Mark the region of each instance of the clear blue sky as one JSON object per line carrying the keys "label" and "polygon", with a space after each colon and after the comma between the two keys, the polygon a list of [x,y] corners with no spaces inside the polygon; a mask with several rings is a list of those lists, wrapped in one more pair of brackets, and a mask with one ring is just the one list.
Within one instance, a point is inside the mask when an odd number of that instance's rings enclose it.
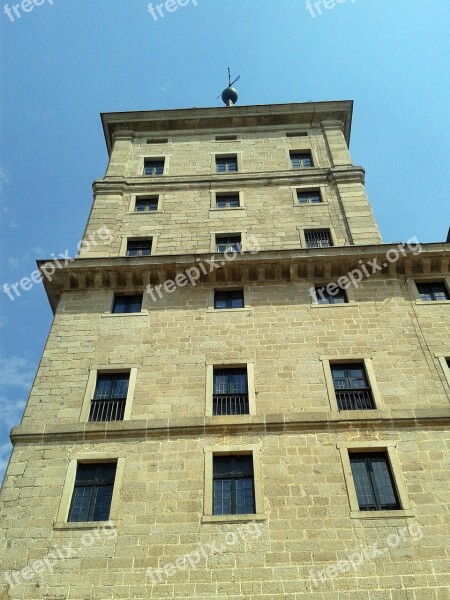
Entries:
{"label": "clear blue sky", "polygon": [[[367,169],[367,190],[385,241],[401,241],[417,235],[421,242],[444,241],[450,222],[448,181],[450,149],[449,108],[449,47],[450,13],[448,0],[348,0],[313,18],[302,0],[196,0],[155,22],[147,10],[147,0],[46,0],[43,4],[11,21],[0,4],[1,96],[0,165],[1,264],[0,285],[16,282],[36,269],[34,260],[70,250],[72,256],[82,235],[92,200],[91,181],[104,175],[107,159],[99,112],[213,106],[221,104],[216,98],[226,83],[226,66],[242,77],[238,85],[241,104],[254,104],[353,99],[355,103],[351,149],[354,161]],[[0,478],[9,454],[8,429],[19,422],[51,322],[51,313],[42,286],[36,285],[13,302],[0,291],[0,406]]]}

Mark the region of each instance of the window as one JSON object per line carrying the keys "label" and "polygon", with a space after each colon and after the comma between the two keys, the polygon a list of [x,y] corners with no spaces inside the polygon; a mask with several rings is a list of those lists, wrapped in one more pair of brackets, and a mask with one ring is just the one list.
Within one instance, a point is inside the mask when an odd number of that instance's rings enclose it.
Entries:
{"label": "window", "polygon": [[216,173],[230,173],[237,172],[238,168],[237,163],[237,155],[221,157],[216,157]]}
{"label": "window", "polygon": [[115,295],[112,313],[115,314],[138,313],[141,312],[142,306],[143,294],[131,296],[127,295]]}
{"label": "window", "polygon": [[303,190],[297,190],[297,199],[299,204],[316,204],[322,202],[321,195],[319,190],[311,190],[307,191]]}
{"label": "window", "polygon": [[77,464],[77,469],[75,482],[68,519],[69,522],[107,521],[109,519],[112,496],[116,472],[116,463]]}
{"label": "window", "polygon": [[98,374],[94,396],[91,403],[89,420],[91,422],[121,421],[124,417],[125,407],[128,391],[130,373],[110,373],[108,374]]}
{"label": "window", "polygon": [[312,167],[313,165],[312,159],[311,152],[290,152],[291,164],[293,168],[303,168]]}
{"label": "window", "polygon": [[232,415],[249,414],[249,402],[247,368],[215,368],[213,376],[213,416],[226,415]]}
{"label": "window", "polygon": [[401,508],[388,459],[386,452],[374,453],[360,453],[350,454],[350,463],[360,511],[398,510]]}
{"label": "window", "polygon": [[152,239],[146,240],[127,240],[127,257],[149,256],[151,255],[152,243]]}
{"label": "window", "polygon": [[213,456],[213,515],[255,514],[255,499],[253,465],[253,456],[246,456],[233,455],[229,456]]}
{"label": "window", "polygon": [[297,131],[293,132],[288,132],[286,133],[286,137],[304,137],[308,136],[308,132],[302,131]]}
{"label": "window", "polygon": [[216,194],[216,208],[238,208],[240,205],[240,200],[239,193],[232,193],[228,194]]}
{"label": "window", "polygon": [[135,207],[135,212],[146,212],[157,211],[158,207],[158,198],[136,198]]}
{"label": "window", "polygon": [[425,283],[416,283],[417,289],[419,293],[420,297],[422,301],[441,301],[450,300],[450,296],[444,282],[429,282]]}
{"label": "window", "polygon": [[216,236],[216,252],[221,253],[232,252],[234,251],[239,252],[242,246],[241,235],[225,235],[223,236]]}
{"label": "window", "polygon": [[146,143],[149,144],[163,144],[168,143],[168,138],[149,138],[151,139],[147,139]]}
{"label": "window", "polygon": [[305,230],[304,234],[305,236],[306,248],[329,247],[333,246],[330,230]]}
{"label": "window", "polygon": [[237,140],[237,135],[217,135],[215,138],[216,141],[233,141]]}
{"label": "window", "polygon": [[165,159],[146,159],[144,162],[144,175],[148,175],[153,176],[161,175],[164,173],[164,169]]}
{"label": "window", "polygon": [[320,287],[315,287],[315,292],[317,303],[325,305],[330,304],[342,304],[348,302],[347,296],[345,290],[335,285],[337,288],[336,293],[332,294],[328,291],[326,286]]}
{"label": "window", "polygon": [[244,294],[243,290],[223,291],[214,291],[214,309],[229,309],[244,308]]}
{"label": "window", "polygon": [[339,410],[371,410],[375,408],[371,390],[363,363],[355,363],[351,364],[330,364],[336,398]]}

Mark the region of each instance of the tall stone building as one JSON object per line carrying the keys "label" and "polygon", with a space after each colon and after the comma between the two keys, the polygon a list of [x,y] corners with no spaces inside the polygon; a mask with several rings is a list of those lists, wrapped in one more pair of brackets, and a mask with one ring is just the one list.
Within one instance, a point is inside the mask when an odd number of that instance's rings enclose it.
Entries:
{"label": "tall stone building", "polygon": [[102,119],[110,160],[104,178],[94,182],[94,201],[78,258],[67,265],[41,262],[45,286],[55,317],[21,425],[12,430],[14,449],[2,492],[3,599],[66,600],[240,598],[347,600],[449,600],[449,514],[448,425],[450,414],[449,243],[383,243],[365,193],[363,168],[353,165],[348,149],[353,105],[347,101],[104,114]]}

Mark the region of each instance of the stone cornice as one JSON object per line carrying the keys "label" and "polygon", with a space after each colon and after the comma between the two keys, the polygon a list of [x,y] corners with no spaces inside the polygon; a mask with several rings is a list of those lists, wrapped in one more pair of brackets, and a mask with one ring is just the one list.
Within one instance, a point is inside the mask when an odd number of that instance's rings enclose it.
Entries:
{"label": "stone cornice", "polygon": [[128,440],[143,440],[155,438],[173,439],[184,436],[188,437],[205,435],[293,433],[301,431],[327,432],[352,431],[361,438],[362,432],[394,431],[400,428],[447,427],[450,423],[450,407],[372,411],[352,411],[347,413],[329,412],[307,412],[288,414],[270,414],[258,416],[238,417],[180,417],[161,420],[142,420],[99,423],[69,423],[49,424],[36,427],[32,425],[15,427],[11,433],[12,444],[103,441]]}

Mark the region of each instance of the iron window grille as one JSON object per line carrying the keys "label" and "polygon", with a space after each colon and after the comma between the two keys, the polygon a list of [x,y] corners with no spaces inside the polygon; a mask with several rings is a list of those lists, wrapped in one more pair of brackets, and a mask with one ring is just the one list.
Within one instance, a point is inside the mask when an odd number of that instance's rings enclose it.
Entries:
{"label": "iron window grille", "polygon": [[310,152],[291,152],[290,155],[292,168],[307,168],[313,166],[312,157]]}
{"label": "iron window grille", "polygon": [[113,310],[112,309],[113,314],[137,313],[141,312],[142,306],[143,294],[139,295],[135,295],[131,296],[125,295],[116,295],[114,299]]}
{"label": "iron window grille", "polygon": [[237,156],[230,156],[226,157],[216,157],[216,173],[232,173],[237,172],[238,168],[237,163]]}
{"label": "iron window grille", "polygon": [[325,285],[322,287],[316,287],[315,292],[318,305],[319,304],[342,304],[348,302],[347,296],[345,290],[342,288],[338,288],[335,294],[331,294],[327,289]]}
{"label": "iron window grille", "polygon": [[214,296],[214,309],[223,309],[244,308],[244,294],[243,290],[235,290],[233,291],[215,291]]}
{"label": "iron window grille", "polygon": [[297,190],[297,195],[298,203],[303,204],[316,204],[322,202],[320,191],[316,190],[311,190],[307,191],[301,190]]}
{"label": "iron window grille", "polygon": [[428,283],[416,283],[417,288],[422,301],[441,301],[450,300],[450,296],[444,282],[430,282]]}
{"label": "iron window grille", "polygon": [[398,510],[401,508],[397,492],[395,486],[388,458],[386,452],[380,453],[360,453],[350,454],[350,462],[360,511]]}
{"label": "iron window grille", "polygon": [[127,257],[133,257],[150,256],[152,247],[152,240],[128,240],[127,245]]}
{"label": "iron window grille", "polygon": [[165,159],[148,159],[144,161],[144,175],[149,176],[154,176],[163,175],[164,173]]}
{"label": "iron window grille", "polygon": [[240,252],[242,245],[241,238],[240,234],[235,236],[216,236],[216,253],[236,252]]}
{"label": "iron window grille", "polygon": [[238,208],[240,205],[240,201],[239,194],[218,194],[216,197],[216,208]]}
{"label": "iron window grille", "polygon": [[308,248],[329,247],[333,246],[330,230],[304,230],[306,246]]}
{"label": "iron window grille", "polygon": [[107,521],[109,517],[117,464],[115,463],[78,464],[75,483],[69,512],[68,521],[73,522]]}
{"label": "iron window grille", "polygon": [[158,198],[137,198],[135,204],[135,212],[148,212],[157,211],[158,207]]}
{"label": "iron window grille", "polygon": [[213,456],[213,515],[255,514],[255,502],[253,460],[252,456]]}
{"label": "iron window grille", "polygon": [[371,389],[366,376],[364,365],[360,363],[352,364],[335,364],[331,365],[331,369],[336,398],[339,410],[372,410],[375,408]]}
{"label": "iron window grille", "polygon": [[224,369],[214,369],[213,378],[213,416],[228,415],[234,415],[249,414],[249,402],[248,387],[247,368],[232,368]]}
{"label": "iron window grille", "polygon": [[94,422],[119,421],[124,419],[125,406],[127,397],[129,381],[129,373],[116,373],[112,374],[98,374],[94,396],[91,402],[89,421]]}

